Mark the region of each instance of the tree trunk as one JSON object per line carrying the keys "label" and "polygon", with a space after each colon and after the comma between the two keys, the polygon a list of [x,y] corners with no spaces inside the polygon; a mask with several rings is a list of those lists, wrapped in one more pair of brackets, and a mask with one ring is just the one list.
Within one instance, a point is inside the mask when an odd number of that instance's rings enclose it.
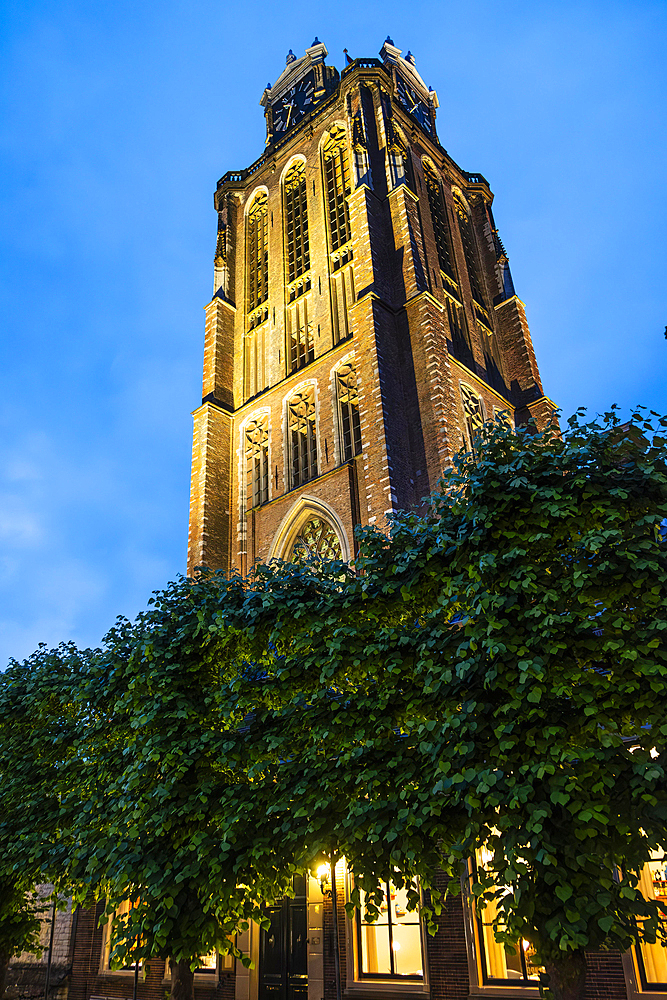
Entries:
{"label": "tree trunk", "polygon": [[171,1000],[194,1000],[194,973],[190,968],[190,962],[186,961],[176,962],[170,959],[171,981]]}
{"label": "tree trunk", "polygon": [[2,950],[0,950],[0,998],[4,997],[6,982],[6,978],[10,957],[9,953]]}
{"label": "tree trunk", "polygon": [[551,1000],[584,1000],[586,988],[586,959],[584,950],[573,952],[565,953],[559,962],[545,962],[546,971],[550,978],[548,987]]}

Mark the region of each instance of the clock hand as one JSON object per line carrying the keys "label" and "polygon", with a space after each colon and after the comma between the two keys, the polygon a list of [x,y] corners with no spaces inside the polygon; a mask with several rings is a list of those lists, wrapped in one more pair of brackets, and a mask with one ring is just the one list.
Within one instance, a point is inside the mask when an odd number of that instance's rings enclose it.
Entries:
{"label": "clock hand", "polygon": [[289,108],[288,115],[286,121],[286,130],[289,126],[289,123],[292,111],[294,107],[294,101],[290,104],[286,106]]}

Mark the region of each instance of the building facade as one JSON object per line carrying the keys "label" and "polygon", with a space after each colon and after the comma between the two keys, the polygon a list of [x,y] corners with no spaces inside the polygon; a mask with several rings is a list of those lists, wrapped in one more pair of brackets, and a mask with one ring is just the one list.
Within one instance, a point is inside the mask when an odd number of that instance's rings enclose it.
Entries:
{"label": "building facade", "polygon": [[[413,57],[386,39],[378,59],[351,60],[340,74],[326,63],[327,49],[317,39],[300,59],[290,53],[283,74],[261,96],[267,123],[266,151],[249,168],[224,174],[215,193],[218,227],[213,298],[206,308],[203,394],[195,413],[188,565],[247,573],[255,562],[306,552],[349,559],[354,557],[356,525],[385,526],[390,512],[420,506],[460,448],[473,448],[475,432],[485,420],[546,424],[554,407],[543,391],[523,305],[515,293],[506,253],[493,221],[491,190],[483,175],[462,170],[439,143],[436,128],[437,96],[420,77]],[[330,879],[295,875],[294,898],[267,902],[268,932],[253,924],[237,943],[254,960],[251,970],[225,956],[206,956],[194,982],[198,1000],[335,1000],[333,913],[336,906],[342,986],[346,1000],[467,1000],[471,998],[538,998],[540,972],[527,947],[512,956],[494,942],[489,915],[476,917],[467,894],[448,902],[435,937],[428,937],[400,891],[388,883],[380,918],[374,925],[344,912],[351,878],[340,862],[333,899]],[[134,969],[112,970],[109,965],[109,927],[98,927],[103,904],[78,914],[70,991],[71,1000],[129,1000],[134,988]],[[589,1000],[625,1000],[666,996],[667,976],[664,949],[647,948],[629,956],[611,952],[589,955]],[[163,1000],[170,981],[166,962],[154,960],[137,978],[139,1000]],[[665,861],[657,858],[646,874],[645,892],[667,897]]]}
{"label": "building facade", "polygon": [[218,235],[213,298],[206,310],[203,399],[195,414],[188,565],[247,572],[255,561],[289,557],[296,546],[349,559],[354,553],[354,528],[361,524],[385,525],[388,512],[415,507],[433,489],[457,450],[470,446],[475,429],[486,419],[545,423],[554,405],[544,396],[523,304],[515,293],[506,254],[493,220],[491,190],[483,175],[462,170],[439,143],[436,130],[437,96],[422,81],[410,52],[405,58],[388,38],[378,59],[355,59],[340,73],[325,64],[326,48],[317,39],[299,60],[290,53],[284,73],[262,95],[267,124],[267,150],[250,168],[226,173],[217,184]]}

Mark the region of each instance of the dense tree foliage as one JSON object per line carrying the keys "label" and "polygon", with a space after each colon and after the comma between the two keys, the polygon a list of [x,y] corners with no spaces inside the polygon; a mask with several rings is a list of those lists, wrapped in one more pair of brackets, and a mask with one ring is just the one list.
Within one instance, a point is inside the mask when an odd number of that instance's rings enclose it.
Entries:
{"label": "dense tree foliage", "polygon": [[[338,562],[261,566],[247,582],[204,571],[170,585],[134,623],[119,621],[98,651],[41,651],[4,676],[0,699],[36,723],[33,737],[25,729],[11,751],[36,768],[35,796],[51,804],[27,841],[30,861],[84,898],[104,894],[110,913],[125,898],[135,903],[125,928],[116,921],[118,958],[159,955],[173,959],[175,994],[189,996],[197,956],[227,943],[235,928],[261,916],[262,903],[287,891],[293,871],[315,864],[322,855],[345,856],[359,888],[373,894],[383,879],[426,890],[425,917],[431,922],[441,903],[433,884],[438,868],[449,874],[453,892],[463,882],[474,906],[495,903],[497,938],[511,947],[527,938],[547,966],[555,994],[583,989],[585,948],[622,948],[662,933],[661,903],[644,901],[636,885],[650,849],[667,848],[665,754],[667,687],[667,560],[661,526],[667,516],[666,441],[640,412],[621,428],[613,412],[596,424],[573,420],[564,435],[487,426],[473,455],[460,455],[424,511],[396,516],[388,536],[369,527],[362,531],[354,569]],[[3,764],[3,802],[10,802],[20,776]],[[473,876],[471,861],[482,847],[488,860]],[[44,751],[55,718],[60,728]]]}

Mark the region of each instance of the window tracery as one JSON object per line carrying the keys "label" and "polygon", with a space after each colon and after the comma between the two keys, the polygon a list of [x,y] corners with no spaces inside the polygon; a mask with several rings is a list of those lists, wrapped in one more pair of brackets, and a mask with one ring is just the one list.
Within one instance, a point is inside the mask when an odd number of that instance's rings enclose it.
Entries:
{"label": "window tracery", "polygon": [[294,488],[316,477],[318,473],[318,466],[316,426],[315,388],[311,385],[294,394],[287,403],[287,414],[291,488]]}
{"label": "window tracery", "polygon": [[291,553],[289,557],[292,561],[303,561],[327,559],[342,559],[341,543],[333,527],[325,519],[318,517],[312,517],[301,527],[292,547]]}
{"label": "window tracery", "polygon": [[485,421],[483,405],[481,398],[471,387],[464,383],[461,383],[460,388],[463,408],[465,427],[468,440],[468,445],[473,454],[476,454],[475,440],[481,429]]}
{"label": "window tracery", "polygon": [[248,508],[255,507],[267,502],[269,498],[269,464],[268,451],[269,439],[268,416],[264,416],[254,420],[249,421],[245,429],[246,494],[246,501]]}
{"label": "window tracery", "polygon": [[339,367],[336,373],[336,387],[340,440],[340,452],[341,462],[346,462],[362,452],[362,447],[359,410],[359,398],[356,369],[353,360]]}

